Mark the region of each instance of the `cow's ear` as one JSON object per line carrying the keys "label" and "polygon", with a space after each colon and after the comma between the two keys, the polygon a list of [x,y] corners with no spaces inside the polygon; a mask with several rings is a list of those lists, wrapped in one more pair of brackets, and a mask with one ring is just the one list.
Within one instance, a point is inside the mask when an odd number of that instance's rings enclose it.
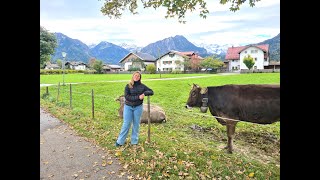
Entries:
{"label": "cow's ear", "polygon": [[208,90],[206,87],[205,88],[201,88],[200,92],[201,94],[205,94]]}

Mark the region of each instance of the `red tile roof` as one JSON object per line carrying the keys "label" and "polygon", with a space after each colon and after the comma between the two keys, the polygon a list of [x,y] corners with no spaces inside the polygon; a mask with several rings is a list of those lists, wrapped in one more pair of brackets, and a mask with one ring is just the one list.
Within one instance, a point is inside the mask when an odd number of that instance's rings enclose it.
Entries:
{"label": "red tile roof", "polygon": [[269,44],[264,44],[262,45],[251,45],[236,47],[229,47],[227,51],[227,53],[225,57],[226,60],[232,60],[239,59],[240,57],[240,52],[241,52],[246,49],[250,47],[256,47],[268,53],[269,51]]}

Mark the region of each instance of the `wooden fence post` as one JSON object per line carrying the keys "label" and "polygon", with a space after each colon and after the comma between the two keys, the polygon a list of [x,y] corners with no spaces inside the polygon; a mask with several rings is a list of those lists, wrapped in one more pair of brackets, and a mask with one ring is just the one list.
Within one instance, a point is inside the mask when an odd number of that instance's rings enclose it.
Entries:
{"label": "wooden fence post", "polygon": [[48,86],[46,86],[46,93],[48,96],[49,93]]}
{"label": "wooden fence post", "polygon": [[94,92],[92,88],[92,117],[94,120]]}
{"label": "wooden fence post", "polygon": [[58,90],[57,95],[57,103],[59,99],[60,89],[60,81],[58,84],[58,88],[57,92]]}
{"label": "wooden fence post", "polygon": [[72,91],[71,82],[70,85],[70,109],[72,109]]}
{"label": "wooden fence post", "polygon": [[150,143],[150,96],[148,96],[148,143]]}

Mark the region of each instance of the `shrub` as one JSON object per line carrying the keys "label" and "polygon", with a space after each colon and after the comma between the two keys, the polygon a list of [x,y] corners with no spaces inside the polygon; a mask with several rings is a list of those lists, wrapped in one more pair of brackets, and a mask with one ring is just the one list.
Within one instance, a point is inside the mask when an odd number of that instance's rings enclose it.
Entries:
{"label": "shrub", "polygon": [[149,64],[148,66],[147,64],[146,71],[151,74],[155,74],[156,72],[156,68],[154,64]]}
{"label": "shrub", "polygon": [[131,72],[134,71],[138,71],[142,70],[138,67],[133,67],[127,70]]}
{"label": "shrub", "polygon": [[169,73],[173,74],[182,74],[182,71],[180,70],[174,70]]}

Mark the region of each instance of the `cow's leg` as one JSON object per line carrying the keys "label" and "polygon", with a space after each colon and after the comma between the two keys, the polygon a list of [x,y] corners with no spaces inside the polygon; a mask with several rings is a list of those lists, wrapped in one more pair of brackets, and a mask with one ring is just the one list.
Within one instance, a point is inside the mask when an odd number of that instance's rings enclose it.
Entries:
{"label": "cow's leg", "polygon": [[233,139],[235,131],[235,129],[237,122],[228,122],[226,126],[227,130],[228,141],[227,144],[226,148],[227,148],[229,153],[232,153],[233,149]]}

